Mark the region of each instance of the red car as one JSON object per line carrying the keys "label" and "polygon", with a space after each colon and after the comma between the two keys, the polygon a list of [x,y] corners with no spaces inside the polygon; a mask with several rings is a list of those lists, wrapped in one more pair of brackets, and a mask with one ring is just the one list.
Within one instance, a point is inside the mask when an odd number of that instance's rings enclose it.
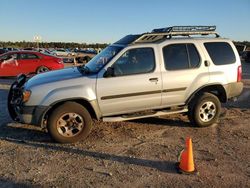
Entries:
{"label": "red car", "polygon": [[11,51],[13,52],[8,52],[1,55],[0,56],[0,77],[3,76],[16,76],[21,73],[27,74],[32,73],[36,73],[36,74],[44,72],[51,70],[61,69],[64,68],[63,60],[60,58],[53,56],[34,51]]}

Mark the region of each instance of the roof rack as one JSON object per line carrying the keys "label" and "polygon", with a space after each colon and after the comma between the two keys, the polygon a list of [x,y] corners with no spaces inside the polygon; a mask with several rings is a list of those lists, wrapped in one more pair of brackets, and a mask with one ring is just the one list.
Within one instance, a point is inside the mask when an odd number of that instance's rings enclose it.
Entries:
{"label": "roof rack", "polygon": [[216,28],[216,26],[174,26],[170,27],[156,29],[153,29],[152,32],[143,34],[138,38],[134,41],[134,43],[153,42],[155,42],[165,38],[172,38],[172,36],[189,36],[190,38],[190,35],[209,35],[214,34],[216,38],[217,37],[220,37],[218,33],[215,32]]}

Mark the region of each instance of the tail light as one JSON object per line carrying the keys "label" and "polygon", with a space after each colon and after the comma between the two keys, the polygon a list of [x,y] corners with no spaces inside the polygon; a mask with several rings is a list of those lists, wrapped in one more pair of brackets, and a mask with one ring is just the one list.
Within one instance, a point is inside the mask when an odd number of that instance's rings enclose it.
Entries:
{"label": "tail light", "polygon": [[237,82],[240,82],[242,78],[242,66],[240,66],[242,65],[238,66],[237,73]]}

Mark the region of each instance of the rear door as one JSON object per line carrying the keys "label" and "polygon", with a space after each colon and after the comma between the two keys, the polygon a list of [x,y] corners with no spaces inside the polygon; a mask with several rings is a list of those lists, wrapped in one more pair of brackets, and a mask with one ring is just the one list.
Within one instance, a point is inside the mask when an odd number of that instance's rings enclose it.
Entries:
{"label": "rear door", "polygon": [[163,106],[183,105],[189,96],[197,89],[207,84],[209,80],[209,70],[205,63],[206,59],[204,57],[202,49],[200,47],[199,43],[195,43],[184,41],[176,42],[172,41],[162,47],[162,54],[163,59],[162,70],[163,85],[162,98],[162,102]]}

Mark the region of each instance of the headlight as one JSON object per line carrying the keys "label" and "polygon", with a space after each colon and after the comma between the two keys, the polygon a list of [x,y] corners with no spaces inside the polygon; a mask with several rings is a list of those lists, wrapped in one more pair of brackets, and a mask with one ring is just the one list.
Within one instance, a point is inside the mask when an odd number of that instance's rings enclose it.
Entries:
{"label": "headlight", "polygon": [[23,91],[23,96],[22,100],[23,102],[27,102],[29,99],[31,95],[31,91],[27,90]]}

